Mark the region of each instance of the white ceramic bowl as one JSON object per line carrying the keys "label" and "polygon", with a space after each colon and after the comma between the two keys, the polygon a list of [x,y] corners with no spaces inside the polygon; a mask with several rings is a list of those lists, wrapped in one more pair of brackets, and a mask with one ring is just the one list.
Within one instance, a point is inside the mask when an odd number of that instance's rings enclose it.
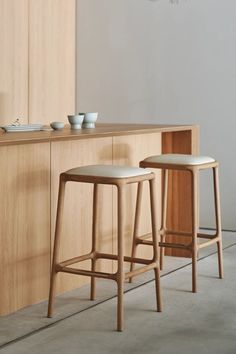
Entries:
{"label": "white ceramic bowl", "polygon": [[84,119],[84,115],[83,114],[80,114],[76,115],[68,115],[68,120],[71,125],[71,129],[81,129],[81,125]]}
{"label": "white ceramic bowl", "polygon": [[83,128],[95,128],[95,123],[97,120],[98,116],[98,112],[87,112],[89,113],[85,113],[83,124]]}
{"label": "white ceramic bowl", "polygon": [[64,123],[62,122],[53,122],[51,123],[50,124],[51,128],[53,128],[55,130],[59,130],[64,128]]}

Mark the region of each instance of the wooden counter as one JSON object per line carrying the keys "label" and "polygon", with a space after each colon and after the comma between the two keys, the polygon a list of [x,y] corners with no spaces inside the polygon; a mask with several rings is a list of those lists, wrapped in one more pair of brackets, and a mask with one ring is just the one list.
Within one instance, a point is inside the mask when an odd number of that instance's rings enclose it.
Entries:
{"label": "wooden counter", "polygon": [[[139,134],[156,133],[176,132],[183,131],[192,131],[197,129],[197,126],[175,125],[169,125],[125,124],[111,124],[102,123],[97,124],[95,129],[91,129],[71,130],[69,125],[66,125],[64,129],[56,131],[52,130],[49,126],[45,126],[45,131],[6,133],[2,130],[0,130],[0,145],[14,145],[31,143],[48,142],[67,140],[76,140],[92,138],[104,137],[108,137]],[[197,143],[197,139],[193,139],[192,143]]]}
{"label": "wooden counter", "polygon": [[[47,299],[48,293],[51,255],[53,240],[59,176],[60,172],[77,166],[91,164],[120,164],[137,166],[140,160],[150,155],[170,152],[181,153],[198,153],[198,126],[121,124],[98,124],[96,128],[72,132],[68,126],[61,131],[48,131],[20,133],[0,133],[0,144],[1,164],[0,187],[1,202],[0,207],[0,264],[1,268],[0,281],[1,286],[0,297],[0,315],[6,314],[28,305]],[[65,204],[65,216],[60,259],[69,258],[88,251],[90,246],[92,193],[92,185],[68,183]],[[169,197],[172,202],[168,212],[168,224],[179,230],[186,231],[191,227],[190,218],[191,213],[190,196],[190,179],[186,173],[182,172],[178,174],[174,173],[170,180],[171,186]],[[101,204],[99,233],[101,250],[112,253],[116,251],[116,192],[111,186],[103,186],[99,196]],[[130,253],[136,189],[132,184],[127,193],[127,214],[125,230],[126,236],[126,254]],[[59,274],[58,292],[63,292],[89,282],[88,278]],[[140,234],[150,233],[150,222],[147,193],[143,193],[142,220],[140,227]],[[159,202],[161,195],[161,173],[156,171]],[[114,262],[107,261],[101,269],[116,268]],[[150,251],[141,246],[139,252],[148,256]],[[171,255],[177,255],[177,250],[169,250]],[[181,251],[183,256],[189,255]],[[85,268],[90,265],[85,262]]]}

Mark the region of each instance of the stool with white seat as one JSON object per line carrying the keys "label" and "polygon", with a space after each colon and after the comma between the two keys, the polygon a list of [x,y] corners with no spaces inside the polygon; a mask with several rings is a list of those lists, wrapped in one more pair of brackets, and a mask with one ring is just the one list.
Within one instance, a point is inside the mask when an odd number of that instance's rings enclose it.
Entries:
{"label": "stool with white seat", "polygon": [[[145,169],[134,167],[119,166],[99,165],[94,165],[90,166],[84,166],[72,169],[60,174],[60,180],[57,211],[53,258],[51,275],[49,299],[48,310],[48,317],[52,317],[52,310],[55,288],[55,277],[58,272],[63,272],[87,276],[91,277],[91,300],[95,299],[95,277],[113,280],[117,282],[118,290],[117,321],[117,330],[122,331],[123,327],[123,301],[124,281],[132,277],[153,269],[155,274],[156,293],[157,303],[157,310],[161,312],[160,275],[158,252],[158,235],[156,219],[156,206],[154,180],[155,174]],[[59,244],[59,239],[61,235],[63,209],[65,190],[65,184],[70,181],[75,182],[91,183],[94,185],[93,194],[93,211],[92,234],[92,248],[90,253],[73,258],[62,262],[58,262]],[[149,181],[152,229],[152,237],[153,255],[152,259],[147,259],[124,256],[124,209],[126,186],[132,183],[141,184],[146,181]],[[118,250],[116,255],[104,253],[100,253],[97,248],[97,240],[98,222],[97,218],[98,200],[98,189],[100,184],[116,185],[118,194]],[[117,273],[108,273],[96,271],[96,259],[109,259],[118,261]],[[69,267],[74,264],[88,259],[91,260],[91,270],[86,270]],[[135,263],[142,265],[141,267],[129,272],[124,273],[124,261]],[[136,212],[135,221],[137,225],[139,216]],[[136,236],[134,230],[134,238]]]}
{"label": "stool with white seat", "polygon": [[[161,241],[159,244],[161,248],[160,263],[161,270],[163,266],[164,247],[188,249],[191,253],[192,257],[192,292],[197,292],[197,258],[198,250],[214,243],[217,243],[218,255],[219,278],[223,278],[223,266],[222,245],[221,224],[220,205],[218,171],[218,162],[213,158],[205,156],[197,156],[181,154],[163,154],[161,155],[151,156],[140,162],[140,167],[147,168],[161,169],[163,173],[163,187],[162,210],[161,226],[160,233]],[[167,211],[168,179],[168,170],[183,170],[191,172],[192,188],[192,228],[191,232],[184,232],[172,230],[168,230],[166,225]],[[209,169],[210,167],[213,171],[214,196],[216,227],[216,231],[214,235],[211,235],[198,232],[199,226],[198,208],[199,208],[198,186],[199,178],[199,171],[205,169]],[[189,236],[191,241],[188,245],[186,245],[175,243],[169,243],[165,242],[166,235],[178,235]],[[139,243],[144,244],[151,244],[151,242],[137,238],[134,239],[132,255],[133,257],[135,254],[136,248]],[[208,239],[202,243],[198,243],[198,238]]]}

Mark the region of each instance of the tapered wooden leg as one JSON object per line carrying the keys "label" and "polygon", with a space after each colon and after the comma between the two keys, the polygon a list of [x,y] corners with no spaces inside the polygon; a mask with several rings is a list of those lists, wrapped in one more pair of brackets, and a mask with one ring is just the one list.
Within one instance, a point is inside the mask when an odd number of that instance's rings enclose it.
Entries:
{"label": "tapered wooden leg", "polygon": [[[135,216],[134,226],[133,235],[133,239],[131,256],[132,258],[136,256],[137,243],[138,235],[138,230],[140,218],[141,203],[143,187],[143,182],[139,182],[138,184],[137,193],[136,205]],[[131,272],[134,268],[134,264],[135,263],[131,262],[130,266],[130,270]],[[130,277],[129,280],[130,284],[132,281],[132,277]]]}
{"label": "tapered wooden leg", "polygon": [[197,242],[198,222],[198,172],[197,170],[192,172],[192,236],[193,234],[192,243],[192,292],[195,293],[197,292],[197,260],[198,246]]}
{"label": "tapered wooden leg", "polygon": [[160,312],[162,311],[161,295],[160,278],[159,256],[158,238],[157,219],[156,195],[156,191],[155,180],[154,179],[150,180],[149,179],[150,195],[151,217],[152,228],[153,250],[153,259],[155,263],[156,261],[156,268],[154,268],[155,276],[156,297],[157,307],[157,311]]}
{"label": "tapered wooden leg", "polygon": [[[98,184],[94,184],[93,197],[93,212],[92,231],[92,252],[94,252],[94,254],[97,250],[97,238],[98,212]],[[93,275],[91,278],[90,300],[95,300],[96,294],[96,279]],[[96,258],[94,258],[91,260],[92,264],[91,267],[92,271],[95,271],[96,269]]]}
{"label": "tapered wooden leg", "polygon": [[124,314],[123,303],[124,281],[124,249],[123,251],[124,245],[124,218],[125,196],[125,186],[120,185],[122,186],[118,186],[118,261],[117,280],[118,292],[117,315],[117,330],[122,332],[123,328],[123,320]]}
{"label": "tapered wooden leg", "polygon": [[62,225],[62,218],[64,205],[65,185],[66,182],[61,178],[60,177],[59,192],[58,197],[57,212],[56,221],[55,234],[54,243],[53,256],[51,272],[50,285],[49,297],[48,306],[48,312],[47,316],[52,318],[53,307],[53,303],[55,295],[55,280],[57,272],[56,271],[56,266],[58,262],[59,244]]}
{"label": "tapered wooden leg", "polygon": [[219,277],[222,279],[224,277],[223,264],[223,259],[222,240],[221,220],[220,202],[219,183],[218,166],[217,166],[213,168],[214,192],[215,207],[216,227],[216,233],[219,237],[219,241],[217,241],[218,259]]}
{"label": "tapered wooden leg", "polygon": [[223,253],[222,240],[221,240],[217,242],[218,258],[218,264],[219,274],[219,278],[222,279],[224,278],[223,261]]}
{"label": "tapered wooden leg", "polygon": [[[161,238],[161,242],[165,242],[166,220],[167,222],[167,210],[168,190],[168,170],[163,170],[163,187],[162,200],[161,227],[160,232]],[[164,259],[164,254],[165,250],[164,247],[160,247],[160,267],[161,271],[163,269]]]}
{"label": "tapered wooden leg", "polygon": [[162,312],[162,307],[161,292],[160,275],[160,271],[159,267],[155,267],[157,268],[154,268],[155,280],[156,297],[156,301],[157,309],[158,312]]}

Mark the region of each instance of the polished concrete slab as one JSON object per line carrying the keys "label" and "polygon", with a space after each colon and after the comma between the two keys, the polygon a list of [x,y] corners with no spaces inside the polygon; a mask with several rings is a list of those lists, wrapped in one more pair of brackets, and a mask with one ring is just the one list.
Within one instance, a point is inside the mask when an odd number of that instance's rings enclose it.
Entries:
{"label": "polished concrete slab", "polygon": [[209,255],[215,248],[203,250],[198,264],[199,270],[199,294],[191,294],[191,267],[188,259],[182,259],[166,257],[165,271],[161,279],[164,309],[162,313],[156,313],[155,308],[155,299],[154,284],[152,280],[153,274],[149,273],[141,279],[137,278],[133,285],[127,284],[125,299],[125,331],[121,333],[116,332],[116,308],[115,287],[113,282],[98,281],[98,299],[95,303],[88,300],[88,290],[87,286],[59,297],[56,304],[56,316],[52,319],[45,318],[46,308],[46,302],[21,310],[12,315],[1,318],[0,325],[1,353],[66,353],[70,354],[79,353],[83,354],[102,353],[183,353],[236,353],[236,299],[234,295],[236,291],[235,273],[236,233],[224,233],[224,257],[226,278],[222,280],[217,279],[217,258],[215,254]]}

